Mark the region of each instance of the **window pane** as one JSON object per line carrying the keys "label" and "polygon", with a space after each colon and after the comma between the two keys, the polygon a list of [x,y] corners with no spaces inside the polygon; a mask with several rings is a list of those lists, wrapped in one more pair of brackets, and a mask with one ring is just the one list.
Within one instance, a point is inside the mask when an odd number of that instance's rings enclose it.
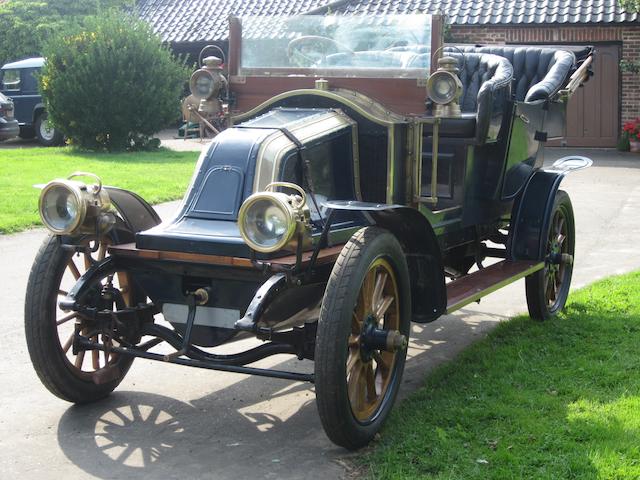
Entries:
{"label": "window pane", "polygon": [[5,70],[3,76],[3,90],[20,90],[20,70]]}

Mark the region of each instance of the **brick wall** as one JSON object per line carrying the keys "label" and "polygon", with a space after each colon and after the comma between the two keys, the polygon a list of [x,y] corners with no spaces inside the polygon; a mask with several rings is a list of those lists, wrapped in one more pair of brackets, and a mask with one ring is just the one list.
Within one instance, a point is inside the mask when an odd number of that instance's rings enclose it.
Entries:
{"label": "brick wall", "polygon": [[[452,25],[450,34],[451,41],[461,43],[503,44],[508,43],[516,44],[537,43],[551,43],[620,42],[622,46],[621,60],[640,61],[640,25],[618,26],[542,27],[472,27]],[[640,117],[640,74],[623,72],[621,76],[621,122]]]}

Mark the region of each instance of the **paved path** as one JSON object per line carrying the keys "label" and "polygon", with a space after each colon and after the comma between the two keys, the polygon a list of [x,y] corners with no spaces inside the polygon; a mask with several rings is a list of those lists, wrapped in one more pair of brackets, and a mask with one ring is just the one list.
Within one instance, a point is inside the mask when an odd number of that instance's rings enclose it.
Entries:
{"label": "paved path", "polygon": [[[349,455],[326,440],[317,415],[312,387],[299,383],[198,370],[137,360],[117,392],[104,402],[76,408],[50,395],[38,380],[30,365],[23,334],[23,297],[30,265],[44,234],[41,229],[10,236],[0,236],[0,295],[5,314],[1,343],[4,355],[0,364],[0,470],[2,478],[45,479],[180,478],[242,479],[246,478],[331,479],[343,476],[342,463]],[[582,285],[604,276],[640,268],[640,158],[609,152],[586,152],[596,159],[595,168],[569,176],[563,184],[573,199],[577,220],[577,249],[574,287]],[[425,326],[414,326],[410,355],[401,392],[403,396],[420,386],[426,371],[449,359],[470,343],[482,337],[500,321],[525,309],[524,287],[521,281],[459,312]],[[262,361],[266,366],[284,362],[287,367],[310,369],[312,364],[273,358]],[[164,205],[160,214],[166,216],[174,205]],[[550,157],[558,156],[558,150],[550,152]]]}

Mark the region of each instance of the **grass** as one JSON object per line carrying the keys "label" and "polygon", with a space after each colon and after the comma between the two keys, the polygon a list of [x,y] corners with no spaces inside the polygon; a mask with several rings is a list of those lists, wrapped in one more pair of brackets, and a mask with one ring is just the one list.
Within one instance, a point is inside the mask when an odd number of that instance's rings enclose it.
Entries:
{"label": "grass", "polygon": [[484,340],[472,346],[456,359],[429,375],[424,386],[396,408],[379,441],[357,459],[366,476],[383,479],[414,478],[457,479],[639,479],[640,472],[640,271],[628,275],[607,279],[571,295],[567,311],[558,318],[541,324],[521,316],[501,325]]}
{"label": "grass", "polygon": [[55,178],[63,178],[75,171],[85,171],[97,174],[106,185],[112,185],[135,191],[152,204],[180,198],[185,191],[194,168],[198,152],[176,152],[164,149],[152,152],[108,154],[78,151],[69,147],[63,148],[37,148],[0,150],[0,233],[12,233],[40,224],[37,208],[39,190],[32,188],[34,184],[46,183]]}

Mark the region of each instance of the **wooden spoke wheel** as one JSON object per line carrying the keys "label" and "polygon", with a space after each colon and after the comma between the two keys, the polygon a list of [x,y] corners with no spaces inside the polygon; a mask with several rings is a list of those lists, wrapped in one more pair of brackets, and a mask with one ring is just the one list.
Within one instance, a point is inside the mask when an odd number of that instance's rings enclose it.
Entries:
{"label": "wooden spoke wheel", "polygon": [[323,300],[318,326],[315,355],[316,395],[319,412],[325,430],[332,441],[346,448],[355,449],[366,445],[381,428],[391,409],[399,387],[405,362],[410,318],[410,287],[407,266],[401,247],[393,235],[379,228],[367,227],[356,233],[344,248],[333,269]]}
{"label": "wooden spoke wheel", "polygon": [[545,268],[526,278],[526,293],[529,312],[531,317],[537,320],[546,320],[563,309],[568,296],[572,274],[575,246],[575,234],[574,215],[570,199],[567,193],[563,191],[557,192],[546,237],[546,249]]}
{"label": "wooden spoke wheel", "polygon": [[[132,363],[132,357],[119,356],[107,350],[78,351],[75,355],[72,347],[76,329],[93,341],[111,346],[118,345],[116,341],[96,330],[78,313],[62,311],[57,304],[69,291],[80,277],[96,262],[105,259],[108,244],[112,241],[106,236],[95,245],[95,240],[86,241],[87,245],[95,248],[95,252],[76,253],[63,249],[57,237],[49,236],[44,242],[34,262],[29,279],[25,300],[25,331],[29,353],[35,369],[44,385],[58,397],[76,403],[84,403],[97,400],[106,396],[120,383]],[[123,308],[141,301],[133,290],[127,272],[115,272],[99,280],[91,287],[96,296],[106,285],[119,293],[110,308]],[[101,308],[110,307],[102,303]]]}

